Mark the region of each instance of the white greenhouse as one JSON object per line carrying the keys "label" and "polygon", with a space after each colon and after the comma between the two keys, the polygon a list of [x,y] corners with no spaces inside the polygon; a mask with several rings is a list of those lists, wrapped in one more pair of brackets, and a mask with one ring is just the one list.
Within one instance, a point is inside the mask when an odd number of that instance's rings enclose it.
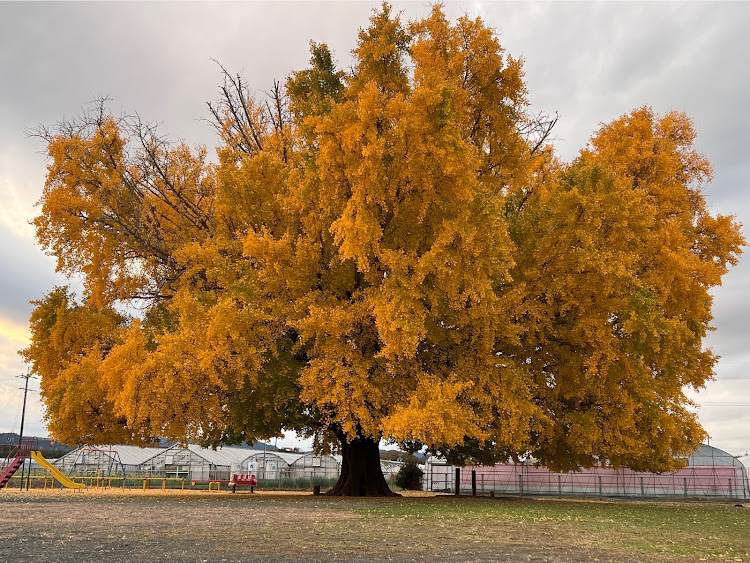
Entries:
{"label": "white greenhouse", "polygon": [[300,453],[273,451],[263,451],[253,450],[253,455],[249,457],[244,465],[245,471],[243,472],[254,474],[260,479],[275,480],[286,477],[290,477],[292,473],[291,466],[297,461],[305,455]]}
{"label": "white greenhouse", "polygon": [[296,478],[309,478],[314,479],[318,478],[331,479],[339,478],[340,470],[340,464],[334,456],[330,455],[324,455],[320,456],[312,453],[308,453],[303,455],[293,462],[290,466],[291,477]]}
{"label": "white greenhouse", "polygon": [[137,446],[123,445],[103,445],[94,447],[84,446],[71,451],[54,461],[53,465],[66,475],[94,477],[121,477],[125,475],[140,475],[143,467],[150,459],[164,451],[164,448],[142,448]]}
{"label": "white greenhouse", "polygon": [[183,478],[190,481],[197,481],[228,480],[232,472],[240,472],[246,465],[245,461],[257,451],[252,449],[236,447],[220,447],[215,450],[191,444],[187,446],[175,445],[163,450],[156,456],[152,458],[143,466],[142,470],[154,476],[177,478]]}

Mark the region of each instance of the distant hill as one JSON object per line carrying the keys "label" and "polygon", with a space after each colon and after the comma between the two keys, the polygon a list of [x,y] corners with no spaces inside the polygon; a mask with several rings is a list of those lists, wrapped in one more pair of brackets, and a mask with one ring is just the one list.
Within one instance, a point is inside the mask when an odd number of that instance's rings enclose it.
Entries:
{"label": "distant hill", "polygon": [[[45,457],[52,459],[59,457],[75,448],[54,441],[46,437],[25,437],[25,439],[34,439],[38,440],[38,445],[39,449]],[[4,458],[14,447],[18,445],[19,435],[15,433],[0,433],[0,457]]]}
{"label": "distant hill", "polygon": [[[39,446],[41,448],[65,449],[69,452],[75,448],[60,443],[45,437],[25,437],[25,439],[34,439],[38,440]],[[18,445],[19,435],[15,433],[0,433],[0,445]]]}
{"label": "distant hill", "polygon": [[415,452],[414,454],[409,454],[409,453],[399,449],[390,449],[386,450],[380,449],[380,456],[381,460],[385,460],[402,462],[406,460],[410,455],[416,457],[419,463],[423,463],[426,457],[426,454],[422,452]]}
{"label": "distant hill", "polygon": [[[75,448],[60,443],[46,437],[25,437],[26,439],[31,438],[38,440],[38,445],[39,449],[46,458],[53,459],[58,458],[75,449]],[[19,435],[15,433],[0,433],[0,460],[6,457],[10,452],[18,443]],[[246,448],[251,450],[289,452],[299,453],[300,450],[293,448],[280,448],[269,443],[257,442],[253,444],[243,443],[232,447]],[[409,455],[402,450],[396,449],[385,450],[381,449],[380,454],[381,459],[395,461],[403,461]],[[172,441],[163,439],[160,442],[159,447],[166,448],[176,444]],[[420,462],[423,462],[425,455],[418,451],[415,455]]]}
{"label": "distant hill", "polygon": [[[39,449],[45,449],[64,450],[64,452],[72,451],[75,448],[60,443],[48,438],[24,436],[24,439],[38,439]],[[18,444],[19,436],[17,433],[0,433],[0,447],[9,446],[13,447]],[[238,445],[234,445],[231,447],[238,447],[256,450],[276,451],[280,449],[272,444],[264,444],[259,442],[254,444],[243,443]],[[159,446],[165,448],[175,444],[173,440],[161,439]]]}
{"label": "distant hill", "polygon": [[[284,448],[278,448],[271,444],[265,444],[261,442],[250,444],[244,442],[240,444],[233,444],[229,447],[265,451],[285,451]],[[161,439],[158,447],[167,448],[179,443],[177,442],[166,439]],[[191,442],[189,443],[193,444],[196,442]],[[288,451],[292,450],[285,450]]]}

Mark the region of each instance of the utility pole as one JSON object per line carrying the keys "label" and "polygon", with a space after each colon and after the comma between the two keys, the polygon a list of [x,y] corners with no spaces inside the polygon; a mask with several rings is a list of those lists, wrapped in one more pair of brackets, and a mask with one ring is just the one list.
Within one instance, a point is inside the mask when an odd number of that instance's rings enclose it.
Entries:
{"label": "utility pole", "polygon": [[25,379],[24,394],[21,420],[19,440],[19,446],[21,446],[23,438],[24,423],[27,397],[29,379],[32,377],[29,370],[27,373],[19,375],[18,377]]}
{"label": "utility pole", "polygon": [[[23,435],[25,416],[29,380],[32,376],[29,369],[27,372],[28,373],[19,375],[18,377],[25,379],[24,393],[21,422],[19,437],[19,448],[21,447],[23,439]],[[23,490],[24,484],[24,477],[25,461],[22,466],[21,483],[21,490]],[[29,474],[30,472],[30,459],[29,461]]]}

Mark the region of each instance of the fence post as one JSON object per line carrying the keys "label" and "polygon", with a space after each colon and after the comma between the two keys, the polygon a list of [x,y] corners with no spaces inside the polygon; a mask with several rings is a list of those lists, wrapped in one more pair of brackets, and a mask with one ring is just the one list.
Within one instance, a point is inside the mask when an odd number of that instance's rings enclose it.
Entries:
{"label": "fence post", "polygon": [[455,470],[455,495],[458,496],[460,495],[460,474],[461,470],[460,467],[456,467]]}
{"label": "fence post", "polygon": [[685,476],[683,479],[684,494],[684,498],[687,499],[688,495],[688,492],[687,479]]}
{"label": "fence post", "polygon": [[558,493],[558,495],[561,499],[562,495],[562,490],[561,479],[561,475],[557,475]]}
{"label": "fence post", "polygon": [[477,488],[476,477],[476,473],[475,469],[472,469],[471,474],[471,478],[472,496],[476,498]]}
{"label": "fence post", "polygon": [[640,486],[641,496],[642,498],[645,497],[644,484],[644,479],[642,475],[639,479],[640,479]]}
{"label": "fence post", "polygon": [[602,477],[598,475],[599,495],[600,500],[603,496],[603,490]]}
{"label": "fence post", "polygon": [[519,497],[523,497],[523,478],[522,474],[519,474],[518,477],[518,481]]}

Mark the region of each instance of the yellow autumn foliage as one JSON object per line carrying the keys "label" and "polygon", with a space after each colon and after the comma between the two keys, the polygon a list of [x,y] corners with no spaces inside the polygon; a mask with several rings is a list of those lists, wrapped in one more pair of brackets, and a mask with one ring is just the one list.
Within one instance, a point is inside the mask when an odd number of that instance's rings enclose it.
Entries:
{"label": "yellow autumn foliage", "polygon": [[705,437],[685,394],[686,387],[701,388],[712,376],[715,356],[701,344],[711,323],[711,290],[737,260],[744,242],[734,218],[710,214],[700,190],[712,176],[708,162],[691,147],[695,136],[690,120],[679,112],[659,116],[645,106],[601,128],[571,164],[557,161],[547,139],[554,121],[529,114],[521,61],[508,55],[483,21],[465,16],[451,23],[437,5],[426,19],[406,24],[385,5],[359,34],[352,73],[337,70],[327,46],[311,43],[311,67],[292,74],[268,105],[251,97],[240,80],[227,74],[222,99],[211,108],[222,142],[215,167],[206,163],[204,150],[170,145],[141,125],[97,114],[48,136],[50,167],[36,227],[39,244],[57,258],[60,271],[83,276],[86,293],[80,306],[58,290],[39,303],[32,319],[33,342],[24,354],[40,375],[51,433],[63,441],[149,441],[163,436],[215,445],[271,437],[288,428],[314,437],[321,448],[381,438],[445,454],[452,460],[489,462],[530,455],[552,467],[566,469],[602,463],[667,471]]}

